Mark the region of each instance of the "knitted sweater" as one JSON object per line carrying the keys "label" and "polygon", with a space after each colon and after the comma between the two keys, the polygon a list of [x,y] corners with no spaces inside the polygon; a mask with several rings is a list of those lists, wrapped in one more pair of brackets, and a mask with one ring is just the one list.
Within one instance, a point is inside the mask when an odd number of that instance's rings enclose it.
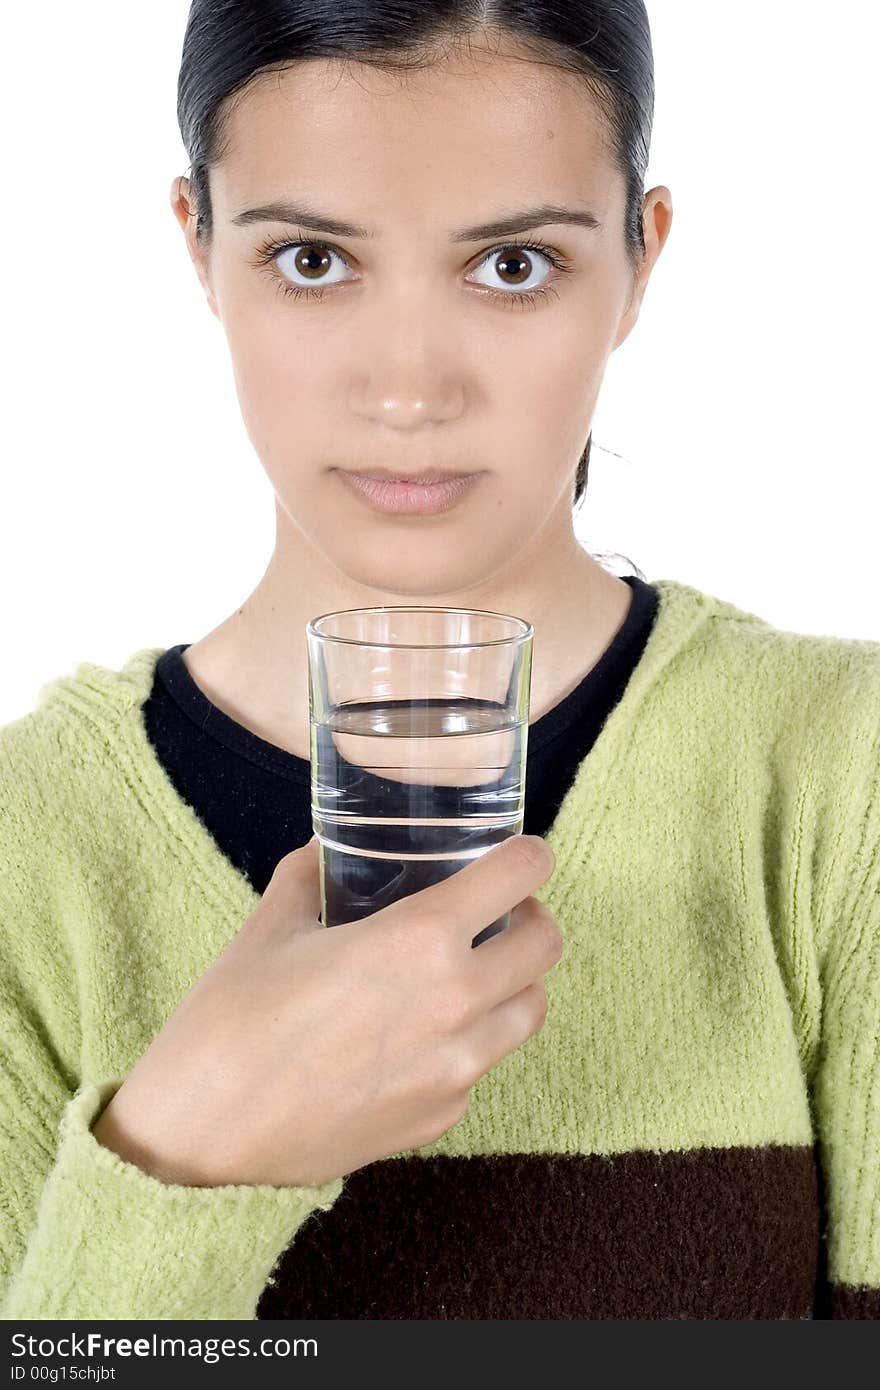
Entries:
{"label": "knitted sweater", "polygon": [[142,713],[161,648],[137,650],[118,672],[88,662],[43,688],[36,709],[0,729],[0,1299],[4,1318],[745,1318],[880,1317],[880,642],[794,634],[683,583],[659,579],[660,609],[640,660],[574,779],[546,836],[556,855],[555,873],[535,894],[551,908],[565,940],[562,960],[545,978],[549,1007],[543,1028],[476,1082],[465,1117],[431,1145],[384,1159],[318,1187],[225,1186],[201,1189],[163,1183],[101,1147],[90,1127],[177,1004],[253,911],[260,897],[175,789],[147,740]]}

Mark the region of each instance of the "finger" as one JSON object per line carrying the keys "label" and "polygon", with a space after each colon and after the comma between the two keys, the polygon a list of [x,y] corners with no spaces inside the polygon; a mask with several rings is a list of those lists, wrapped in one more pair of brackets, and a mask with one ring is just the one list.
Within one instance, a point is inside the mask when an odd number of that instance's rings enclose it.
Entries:
{"label": "finger", "polygon": [[[457,1044],[470,1060],[468,1071],[478,1079],[541,1029],[546,1018],[548,1004],[546,992],[540,984],[534,982],[472,1022]],[[480,955],[481,948],[473,954]]]}
{"label": "finger", "polygon": [[560,960],[563,948],[563,939],[552,913],[534,897],[529,897],[512,912],[507,929],[481,943],[480,948],[472,952],[469,964],[476,1005],[482,1013],[514,997],[531,984],[540,981]]}
{"label": "finger", "polygon": [[516,834],[467,863],[448,878],[410,895],[382,910],[390,913],[422,911],[430,917],[448,924],[449,930],[469,943],[479,930],[493,922],[521,901],[550,877],[555,866],[555,858],[549,845],[539,836]]}
{"label": "finger", "polygon": [[267,912],[281,916],[290,927],[317,925],[321,911],[320,868],[320,846],[317,837],[313,837],[308,843],[283,856],[278,862],[261,900]]}

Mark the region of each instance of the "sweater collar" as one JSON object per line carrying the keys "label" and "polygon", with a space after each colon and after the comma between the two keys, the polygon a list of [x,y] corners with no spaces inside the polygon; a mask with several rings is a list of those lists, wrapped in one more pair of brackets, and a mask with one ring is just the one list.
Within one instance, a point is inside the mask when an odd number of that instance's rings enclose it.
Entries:
{"label": "sweater collar", "polygon": [[[143,647],[133,652],[119,669],[82,661],[71,676],[60,677],[40,688],[38,704],[48,709],[59,704],[79,714],[99,737],[104,748],[115,758],[134,799],[164,837],[166,852],[183,859],[185,871],[201,880],[201,888],[215,903],[220,923],[226,919],[229,932],[253,910],[260,898],[244,874],[227,858],[193,808],[180,797],[148,739],[141,710],[151,690],[155,666],[165,647]],[[652,580],[660,599],[657,616],[643,652],[621,696],[582,763],[546,837],[556,857],[556,870],[548,886],[548,903],[576,888],[580,865],[598,826],[609,782],[619,757],[626,753],[644,699],[685,649],[700,641],[700,632],[710,617],[721,611],[754,618],[691,586],[672,580]]]}

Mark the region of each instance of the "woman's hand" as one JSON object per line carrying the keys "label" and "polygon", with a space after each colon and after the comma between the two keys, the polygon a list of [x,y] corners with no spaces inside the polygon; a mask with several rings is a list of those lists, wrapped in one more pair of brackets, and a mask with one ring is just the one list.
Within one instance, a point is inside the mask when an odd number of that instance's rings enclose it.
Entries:
{"label": "woman's hand", "polygon": [[[448,878],[352,924],[321,926],[317,840],[281,858],[260,903],[216,961],[194,984],[92,1127],[98,1141],[165,1182],[210,1186],[226,1184],[318,1185],[400,1151],[429,1144],[462,1119],[475,1081],[542,1027],[548,1006],[541,977],[561,959],[562,939],[552,914],[529,893],[551,876],[555,862],[549,846],[536,835],[511,837]],[[474,935],[512,908],[509,927],[472,949]]]}

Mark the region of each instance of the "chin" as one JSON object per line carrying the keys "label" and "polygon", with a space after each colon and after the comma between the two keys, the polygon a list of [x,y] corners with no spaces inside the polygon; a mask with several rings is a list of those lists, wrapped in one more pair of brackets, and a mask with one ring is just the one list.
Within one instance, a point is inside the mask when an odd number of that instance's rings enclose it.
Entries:
{"label": "chin", "polygon": [[432,605],[468,606],[464,600],[458,605],[452,596],[457,592],[476,588],[486,577],[484,570],[474,570],[472,555],[457,566],[446,550],[435,568],[425,562],[425,557],[409,566],[396,563],[392,569],[388,566],[387,553],[383,561],[372,565],[364,564],[362,555],[358,564],[346,564],[342,556],[334,558],[334,562],[346,575],[351,582],[384,595],[388,603],[404,603],[414,600]]}

